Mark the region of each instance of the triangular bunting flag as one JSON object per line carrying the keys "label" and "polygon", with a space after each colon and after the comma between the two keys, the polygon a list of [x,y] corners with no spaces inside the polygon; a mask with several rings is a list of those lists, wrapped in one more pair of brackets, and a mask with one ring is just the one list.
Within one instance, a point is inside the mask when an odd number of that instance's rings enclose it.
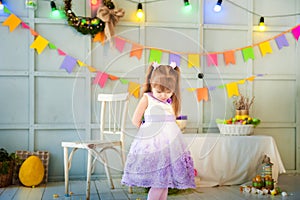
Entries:
{"label": "triangular bunting flag", "polygon": [[203,100],[208,101],[208,88],[197,88],[197,99],[199,103],[202,99]]}
{"label": "triangular bunting flag", "polygon": [[26,29],[30,29],[30,28],[26,23],[22,22],[21,23],[22,27]]}
{"label": "triangular bunting flag", "polygon": [[247,79],[245,80],[252,81],[256,78],[256,76],[252,76],[247,78],[245,78]]}
{"label": "triangular bunting flag", "polygon": [[231,82],[233,83],[227,83],[226,86],[228,97],[230,98],[235,95],[238,96],[239,96],[239,92],[237,83],[235,82]]}
{"label": "triangular bunting flag", "polygon": [[139,98],[140,92],[140,84],[133,82],[129,82],[128,89],[129,94],[133,95],[134,97]]}
{"label": "triangular bunting flag", "polygon": [[174,62],[176,63],[176,66],[180,66],[181,56],[177,54],[169,54],[169,63]]}
{"label": "triangular bunting flag", "polygon": [[227,51],[223,53],[224,59],[225,64],[228,65],[229,63],[234,64],[236,64],[235,57],[235,53],[234,55],[235,51],[231,50],[232,51]]}
{"label": "triangular bunting flag", "polygon": [[244,84],[246,80],[244,79],[240,80],[238,80],[237,83],[240,84]]}
{"label": "triangular bunting flag", "polygon": [[143,50],[143,46],[136,44],[132,44],[131,52],[130,53],[130,57],[133,57],[134,56],[138,58],[139,59],[141,58]]}
{"label": "triangular bunting flag", "polygon": [[243,57],[245,62],[249,60],[247,59],[253,59],[253,60],[255,59],[253,47],[247,47],[243,49],[242,50]]}
{"label": "triangular bunting flag", "polygon": [[98,70],[96,68],[89,66],[87,66],[88,70],[91,72],[96,72]]}
{"label": "triangular bunting flag", "polygon": [[226,84],[217,86],[217,88],[222,89],[223,89],[227,86],[225,85]]}
{"label": "triangular bunting flag", "polygon": [[4,13],[11,14],[11,12],[5,5],[4,8]]}
{"label": "triangular bunting flag", "polygon": [[267,53],[272,53],[272,49],[269,41],[265,41],[267,42],[263,42],[259,44],[259,46],[262,56],[263,56]]}
{"label": "triangular bunting flag", "polygon": [[298,26],[292,29],[292,31],[291,31],[295,39],[298,40],[300,35],[300,25],[298,25]]}
{"label": "triangular bunting flag", "polygon": [[218,87],[214,86],[209,86],[208,89],[210,91],[212,91],[216,89]]}
{"label": "triangular bunting flag", "polygon": [[37,32],[30,28],[31,35],[36,36],[40,35],[37,33]]}
{"label": "triangular bunting flag", "polygon": [[59,55],[64,56],[67,54],[60,49],[57,49]]}
{"label": "triangular bunting flag", "polygon": [[109,75],[109,79],[112,80],[118,80],[120,78],[118,77],[114,76],[110,74]]}
{"label": "triangular bunting flag", "polygon": [[188,66],[189,68],[194,67],[200,67],[200,56],[197,54],[189,54],[188,57]]}
{"label": "triangular bunting flag", "polygon": [[21,19],[19,19],[16,15],[12,14],[11,13],[9,17],[7,17],[7,19],[1,24],[4,26],[8,26],[11,33],[12,32],[13,32],[17,26],[21,23]]}
{"label": "triangular bunting flag", "polygon": [[197,88],[187,88],[188,91],[191,92],[195,91]]}
{"label": "triangular bunting flag", "polygon": [[77,60],[78,65],[81,67],[87,66],[88,65],[79,60]]}
{"label": "triangular bunting flag", "polygon": [[49,43],[48,46],[50,49],[54,49],[54,50],[58,48],[54,45],[55,44]]}
{"label": "triangular bunting flag", "polygon": [[275,38],[276,43],[278,48],[281,49],[283,48],[281,47],[288,46],[289,46],[289,44],[284,34],[281,35]]}
{"label": "triangular bunting flag", "polygon": [[123,51],[126,41],[118,37],[115,37],[115,44],[116,50],[117,48],[119,52],[123,52]]}
{"label": "triangular bunting flag", "polygon": [[73,69],[76,65],[76,59],[68,55],[66,55],[63,62],[60,67],[60,69],[64,69],[69,73],[71,73]]}
{"label": "triangular bunting flag", "polygon": [[130,81],[122,78],[119,78],[120,82],[123,84],[128,84],[129,82]]}
{"label": "triangular bunting flag", "polygon": [[206,58],[207,62],[207,66],[212,66],[210,65],[218,66],[218,63],[217,54],[207,54]]}
{"label": "triangular bunting flag", "polygon": [[148,62],[150,63],[155,62],[160,63],[162,55],[162,51],[154,49],[150,49],[149,60]]}
{"label": "triangular bunting flag", "polygon": [[37,37],[31,45],[30,48],[37,49],[35,50],[39,53],[38,54],[42,53],[42,52],[48,44],[49,43],[48,40],[47,40],[41,36],[37,36]]}
{"label": "triangular bunting flag", "polygon": [[102,89],[105,85],[108,79],[108,74],[104,73],[106,72],[101,72],[99,71],[96,76],[93,82],[93,84],[97,84],[100,85],[100,86]]}

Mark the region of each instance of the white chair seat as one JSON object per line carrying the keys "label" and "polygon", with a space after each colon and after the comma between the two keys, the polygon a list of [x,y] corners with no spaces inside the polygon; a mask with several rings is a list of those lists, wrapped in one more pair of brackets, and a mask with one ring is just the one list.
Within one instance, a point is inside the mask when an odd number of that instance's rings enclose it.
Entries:
{"label": "white chair seat", "polygon": [[[122,165],[124,168],[125,160],[125,148],[124,141],[126,118],[129,98],[128,93],[123,93],[121,94],[99,94],[97,100],[101,103],[100,120],[100,134],[99,139],[91,140],[76,141],[72,142],[64,141],[61,144],[64,150],[64,165],[65,187],[65,194],[68,195],[69,193],[69,172],[71,165],[74,153],[79,149],[84,149],[88,151],[87,166],[86,194],[86,199],[90,199],[90,184],[91,174],[93,173],[96,161],[97,159],[103,163],[107,177],[112,189],[114,189],[114,185],[112,179],[110,171],[110,167],[106,155],[106,150],[110,149],[115,151],[121,159]],[[105,137],[106,134],[113,135],[119,135],[118,139],[111,139],[107,140]],[[72,149],[69,155],[69,148]],[[129,192],[132,192],[131,188],[129,188]]]}

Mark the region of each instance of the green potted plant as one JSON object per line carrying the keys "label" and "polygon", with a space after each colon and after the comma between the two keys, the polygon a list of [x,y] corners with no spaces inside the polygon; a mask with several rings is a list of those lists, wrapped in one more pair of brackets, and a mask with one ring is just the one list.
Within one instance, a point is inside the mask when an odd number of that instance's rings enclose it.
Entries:
{"label": "green potted plant", "polygon": [[13,174],[14,164],[17,159],[17,158],[14,152],[10,154],[3,148],[1,148],[0,151],[0,188],[3,187],[5,187],[11,184],[12,182],[12,178]]}

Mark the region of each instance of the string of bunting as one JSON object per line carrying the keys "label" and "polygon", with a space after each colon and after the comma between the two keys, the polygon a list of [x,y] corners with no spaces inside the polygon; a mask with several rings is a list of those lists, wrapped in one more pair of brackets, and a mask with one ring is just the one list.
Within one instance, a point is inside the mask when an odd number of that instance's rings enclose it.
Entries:
{"label": "string of bunting", "polygon": [[[119,37],[114,37],[115,41],[115,46],[121,53],[126,43],[127,42],[131,43],[132,47],[130,53],[130,57],[136,57],[140,59],[144,49],[150,49],[149,63],[155,61],[159,63],[163,53],[169,53],[169,60],[175,62],[179,67],[180,65],[181,54],[188,54],[188,67],[200,67],[200,55],[206,55],[209,60],[212,60],[211,64],[218,66],[217,58],[216,54],[220,53],[224,54],[225,63],[235,63],[234,51],[242,50],[245,62],[249,59],[254,59],[253,46],[259,46],[263,56],[267,53],[272,53],[272,49],[269,42],[270,40],[275,39],[279,49],[285,46],[289,46],[288,42],[285,36],[286,33],[291,32],[296,40],[298,40],[300,33],[300,25],[298,25],[270,39],[254,45],[225,52],[213,52],[205,54],[193,53],[193,54],[168,51],[161,49],[144,46]],[[35,49],[39,55],[44,51],[47,46],[53,50],[57,50],[58,54],[65,57],[59,69],[64,69],[69,73],[71,73],[77,64],[81,67],[87,67],[90,72],[97,73],[95,79],[93,80],[93,84],[98,84],[101,88],[105,87],[108,80],[114,81],[118,80],[123,84],[128,84],[128,92],[135,97],[139,99],[141,85],[138,83],[129,81],[129,80],[109,74],[105,72],[102,72],[69,55],[46,39],[30,27],[18,17],[5,7],[4,8],[4,12],[10,14],[2,24],[4,26],[8,26],[11,33],[21,24],[22,28],[28,29],[35,38],[33,42],[30,46],[30,48]],[[239,96],[238,89],[238,84],[243,84],[247,81],[252,81],[257,77],[264,75],[260,74],[258,75],[249,77],[245,79],[218,86],[211,86],[207,88],[188,88],[188,91],[196,91],[198,101],[204,100],[208,102],[208,91],[211,91],[217,88],[226,88],[227,92],[229,98],[235,95]],[[95,36],[94,41],[98,38]]]}

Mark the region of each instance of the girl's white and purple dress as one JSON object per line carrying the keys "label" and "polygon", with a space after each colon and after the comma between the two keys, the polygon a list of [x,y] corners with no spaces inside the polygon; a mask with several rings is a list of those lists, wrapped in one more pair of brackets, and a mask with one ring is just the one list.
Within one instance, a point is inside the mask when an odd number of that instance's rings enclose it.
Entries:
{"label": "girl's white and purple dress", "polygon": [[151,93],[145,93],[148,99],[148,106],[144,114],[144,122],[140,127],[138,132],[132,144],[128,153],[123,176],[121,182],[123,184],[130,186],[161,188],[175,188],[180,189],[195,188],[194,175],[194,170],[193,161],[187,146],[184,141],[182,134],[176,122],[176,119],[171,104],[167,102],[162,102],[154,98]]}

